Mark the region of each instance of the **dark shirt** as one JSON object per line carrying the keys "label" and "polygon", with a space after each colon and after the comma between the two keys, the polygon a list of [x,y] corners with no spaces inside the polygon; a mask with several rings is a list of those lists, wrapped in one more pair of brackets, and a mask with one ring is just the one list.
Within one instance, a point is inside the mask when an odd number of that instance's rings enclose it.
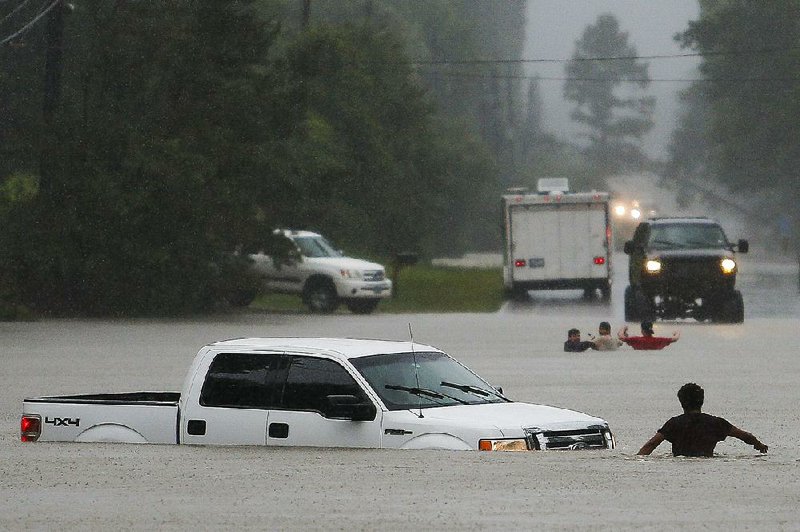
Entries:
{"label": "dark shirt", "polygon": [[712,456],[716,443],[725,439],[733,426],[723,418],[697,412],[698,413],[686,413],[672,418],[666,422],[662,428],[658,430],[672,445],[672,451],[674,456],[708,457]]}
{"label": "dark shirt", "polygon": [[564,352],[582,352],[593,347],[595,345],[589,341],[580,341],[576,342],[568,340],[564,342]]}

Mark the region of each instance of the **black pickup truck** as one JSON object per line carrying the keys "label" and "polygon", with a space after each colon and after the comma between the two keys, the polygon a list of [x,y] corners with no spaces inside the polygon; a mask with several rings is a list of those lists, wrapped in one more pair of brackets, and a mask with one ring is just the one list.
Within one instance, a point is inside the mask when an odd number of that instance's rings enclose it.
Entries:
{"label": "black pickup truck", "polygon": [[740,291],[734,288],[738,269],[734,252],[747,253],[749,245],[745,239],[735,244],[730,243],[720,225],[710,218],[674,218],[664,217],[650,219],[638,224],[632,240],[625,242],[624,250],[629,256],[629,285],[625,292],[625,321],[651,320],[656,318],[669,319],[690,317],[700,321],[708,320],[727,323],[740,323],[744,321],[744,303]]}

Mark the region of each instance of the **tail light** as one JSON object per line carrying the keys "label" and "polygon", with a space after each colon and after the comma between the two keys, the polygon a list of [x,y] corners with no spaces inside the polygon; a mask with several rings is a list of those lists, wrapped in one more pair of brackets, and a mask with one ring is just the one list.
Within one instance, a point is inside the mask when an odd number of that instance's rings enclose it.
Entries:
{"label": "tail light", "polygon": [[601,265],[605,264],[606,260],[605,257],[601,256],[597,256],[595,257],[594,257],[593,261],[595,265]]}
{"label": "tail light", "polygon": [[32,442],[37,441],[41,433],[41,417],[38,415],[32,414],[34,415],[23,415],[21,418],[20,426],[21,442]]}
{"label": "tail light", "polygon": [[525,267],[526,265],[526,260],[524,259],[516,259],[514,262],[515,267]]}

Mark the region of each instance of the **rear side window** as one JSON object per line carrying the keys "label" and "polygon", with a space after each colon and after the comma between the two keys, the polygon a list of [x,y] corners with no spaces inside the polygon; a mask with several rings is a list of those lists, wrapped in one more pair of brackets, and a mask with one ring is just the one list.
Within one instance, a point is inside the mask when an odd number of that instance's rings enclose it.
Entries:
{"label": "rear side window", "polygon": [[353,395],[363,400],[367,399],[363,391],[350,374],[340,364],[328,359],[300,356],[292,356],[281,403],[284,409],[317,411],[322,413],[326,412],[328,403],[327,395]]}
{"label": "rear side window", "polygon": [[200,396],[200,405],[215,407],[258,408],[266,409],[277,406],[288,366],[288,359],[280,355],[245,353],[222,353],[217,355],[210,365]]}

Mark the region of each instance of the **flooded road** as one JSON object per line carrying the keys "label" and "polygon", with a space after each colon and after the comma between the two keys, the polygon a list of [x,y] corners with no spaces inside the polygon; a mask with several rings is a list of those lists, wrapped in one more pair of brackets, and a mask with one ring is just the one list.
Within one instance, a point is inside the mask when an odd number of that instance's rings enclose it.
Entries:
{"label": "flooded road", "polygon": [[[739,286],[744,294],[746,322],[741,325],[700,324],[690,321],[656,323],[656,334],[681,330],[681,340],[662,351],[565,353],[560,349],[570,326],[594,332],[600,320],[610,320],[615,331],[622,323],[623,270],[617,269],[612,303],[586,302],[578,294],[534,293],[530,302],[512,303],[493,314],[322,315],[246,313],[186,320],[46,320],[30,323],[0,323],[0,362],[2,366],[0,453],[0,529],[162,530],[271,529],[423,529],[468,530],[508,528],[569,529],[800,529],[800,451],[798,447],[800,363],[797,335],[800,313],[796,264],[743,263]],[[20,444],[18,422],[22,398],[35,395],[144,390],[179,390],[193,356],[202,345],[221,339],[245,336],[356,336],[407,340],[410,322],[416,341],[433,344],[449,352],[517,400],[553,404],[606,418],[615,434],[617,449],[597,452],[498,453],[297,448],[285,449],[93,444]],[[755,434],[771,448],[766,456],[731,438],[717,446],[717,457],[710,459],[673,459],[665,442],[648,458],[635,457],[636,451],[668,418],[681,412],[675,393],[688,380],[701,384],[706,390],[705,410]]]}

